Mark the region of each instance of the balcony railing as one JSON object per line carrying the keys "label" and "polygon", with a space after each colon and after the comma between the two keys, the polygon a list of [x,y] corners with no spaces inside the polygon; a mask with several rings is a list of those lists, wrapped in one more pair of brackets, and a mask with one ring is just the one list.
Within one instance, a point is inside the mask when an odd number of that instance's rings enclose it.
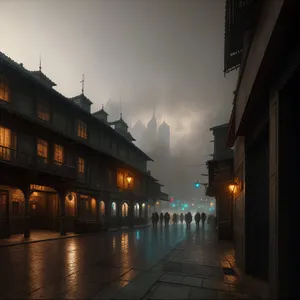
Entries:
{"label": "balcony railing", "polygon": [[240,66],[242,57],[244,33],[247,29],[253,28],[257,21],[260,14],[261,8],[265,1],[261,0],[226,0],[225,13],[225,34],[224,57],[224,72],[227,73],[234,69],[238,68]]}
{"label": "balcony railing", "polygon": [[24,152],[14,149],[2,146],[0,146],[0,162],[4,162],[12,165],[27,168],[44,171],[58,176],[70,178],[75,179],[76,177],[76,171],[75,167],[62,164],[61,165],[53,164],[49,163],[49,159],[35,155]]}

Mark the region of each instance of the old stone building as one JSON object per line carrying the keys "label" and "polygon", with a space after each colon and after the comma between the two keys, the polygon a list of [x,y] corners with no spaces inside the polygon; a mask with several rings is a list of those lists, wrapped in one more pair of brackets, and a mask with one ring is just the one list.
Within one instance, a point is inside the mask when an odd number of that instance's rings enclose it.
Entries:
{"label": "old stone building", "polygon": [[212,160],[207,161],[208,173],[208,186],[206,192],[207,196],[215,197],[216,201],[216,210],[218,238],[221,240],[231,240],[233,236],[233,218],[232,214],[233,210],[233,195],[229,188],[233,183],[233,151],[226,146],[226,140],[228,128],[228,123],[220,125],[211,128],[214,138],[214,151]]}
{"label": "old stone building", "polygon": [[147,162],[152,159],[134,145],[126,123],[121,118],[111,124],[107,122],[107,114],[103,109],[93,114],[91,112],[92,102],[85,96],[84,91],[79,95],[70,99],[63,96],[54,89],[55,83],[45,76],[41,70],[33,72],[29,71],[0,52],[0,220],[0,237],[6,237],[12,234],[22,233],[28,238],[32,229],[42,229],[59,231],[63,235],[70,231],[81,231],[98,230],[103,227],[140,224],[148,222],[148,214],[151,209],[150,204],[160,200],[161,194],[159,183],[147,171]]}
{"label": "old stone building", "polygon": [[300,2],[287,0],[265,1],[226,0],[225,51],[225,73],[240,66],[227,140],[229,146],[234,148],[234,175],[237,183],[241,183],[235,194],[234,231],[236,256],[238,266],[241,270],[246,283],[257,285],[256,291],[269,298],[295,299],[300,297],[298,285],[298,264],[300,227],[299,222],[299,127],[296,121],[299,115],[299,108],[297,104],[299,96],[300,52],[299,38],[294,34],[300,23]]}

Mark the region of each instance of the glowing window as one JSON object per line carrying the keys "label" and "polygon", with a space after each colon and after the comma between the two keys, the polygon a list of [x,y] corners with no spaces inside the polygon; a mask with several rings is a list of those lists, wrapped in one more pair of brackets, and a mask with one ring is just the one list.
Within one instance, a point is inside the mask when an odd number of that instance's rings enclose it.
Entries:
{"label": "glowing window", "polygon": [[46,163],[48,162],[48,142],[44,140],[40,139],[38,139],[37,142],[37,154],[41,159],[42,157],[43,162]]}
{"label": "glowing window", "polygon": [[54,163],[58,165],[62,165],[64,161],[64,148],[60,145],[55,144],[54,147]]}
{"label": "glowing window", "polygon": [[37,116],[38,118],[43,120],[46,121],[50,121],[50,110],[49,106],[45,103],[38,103],[37,108]]}
{"label": "glowing window", "polygon": [[86,123],[83,123],[85,122],[79,120],[78,123],[78,136],[84,139],[87,139],[87,127]]}
{"label": "glowing window", "polygon": [[9,87],[7,82],[4,78],[0,78],[0,100],[7,102],[9,102]]}
{"label": "glowing window", "polygon": [[11,156],[11,149],[12,139],[11,130],[7,128],[3,127],[0,126],[0,159],[6,160],[10,160]]}
{"label": "glowing window", "polygon": [[85,163],[84,159],[79,157],[78,160],[78,172],[84,174],[85,170]]}

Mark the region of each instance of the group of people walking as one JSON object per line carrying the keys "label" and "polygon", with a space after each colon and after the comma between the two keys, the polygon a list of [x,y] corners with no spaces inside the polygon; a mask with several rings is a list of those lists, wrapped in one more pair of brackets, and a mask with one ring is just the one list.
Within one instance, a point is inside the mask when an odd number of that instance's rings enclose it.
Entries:
{"label": "group of people walking", "polygon": [[[151,219],[152,221],[153,227],[157,227],[158,221],[160,221],[160,225],[163,226],[163,223],[167,228],[169,225],[170,219],[170,215],[167,211],[164,215],[161,211],[160,216],[157,212],[153,212],[152,215]],[[177,224],[179,220],[182,225],[184,220],[188,229],[190,229],[190,223],[191,225],[193,219],[192,214],[189,212],[184,215],[182,212],[179,216],[176,212],[173,214],[172,218],[173,224]],[[196,223],[196,227],[199,228],[200,221],[202,221],[202,227],[203,227],[207,218],[206,214],[203,211],[201,214],[197,212],[194,217],[195,223]]]}

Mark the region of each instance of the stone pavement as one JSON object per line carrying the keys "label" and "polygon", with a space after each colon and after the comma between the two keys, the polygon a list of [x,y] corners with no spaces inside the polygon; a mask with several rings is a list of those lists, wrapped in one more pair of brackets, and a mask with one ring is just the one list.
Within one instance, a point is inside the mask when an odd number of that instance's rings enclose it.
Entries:
{"label": "stone pavement", "polygon": [[132,269],[113,283],[99,292],[91,299],[140,299],[144,300],[153,299],[255,299],[242,292],[238,281],[238,277],[234,270],[236,266],[232,248],[230,244],[222,243],[217,243],[215,235],[212,229],[196,229],[192,227],[191,231],[187,233],[187,237],[185,241],[179,243],[164,257],[153,266],[150,270],[144,271]]}
{"label": "stone pavement", "polygon": [[[79,234],[73,233],[68,233],[64,236],[62,236],[57,232],[46,230],[32,230],[30,237],[31,238],[24,238],[24,234],[17,234],[13,235],[8,238],[0,239],[0,247],[17,246],[15,245],[27,244],[31,243],[47,241],[61,239],[78,237],[87,235],[88,234],[98,234],[96,233]],[[108,232],[113,232],[123,230],[127,230],[131,228],[127,226],[121,226],[123,227],[114,228],[110,228],[109,227]],[[133,227],[136,228],[140,228],[147,227],[150,225],[137,225]],[[105,234],[105,231],[101,232]]]}
{"label": "stone pavement", "polygon": [[123,277],[128,280],[137,272],[148,272],[180,242],[186,239],[187,233],[184,226],[171,226],[167,228],[144,228],[121,231],[107,232],[100,234],[83,235],[79,238],[69,238],[18,245],[10,247],[0,247],[0,299],[90,299],[115,282],[124,281]]}

